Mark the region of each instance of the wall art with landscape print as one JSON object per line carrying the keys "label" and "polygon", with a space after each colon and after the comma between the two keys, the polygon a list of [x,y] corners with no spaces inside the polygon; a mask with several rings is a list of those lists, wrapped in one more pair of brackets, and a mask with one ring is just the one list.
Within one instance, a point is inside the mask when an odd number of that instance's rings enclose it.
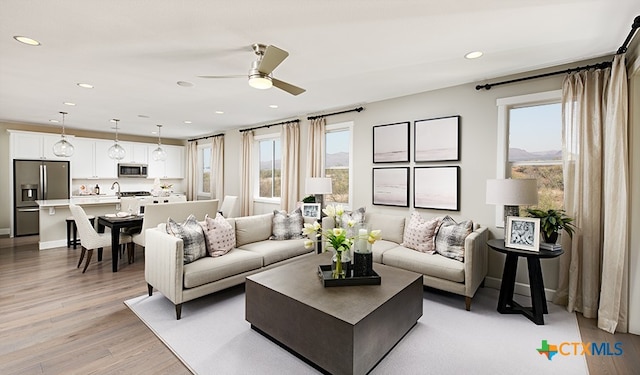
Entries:
{"label": "wall art with landscape print", "polygon": [[402,162],[409,162],[409,137],[410,135],[409,122],[402,122],[393,124],[381,125],[377,125],[373,127],[373,163]]}
{"label": "wall art with landscape print", "polygon": [[422,208],[459,211],[459,182],[460,168],[457,166],[449,167],[418,167],[414,168],[414,208]]}
{"label": "wall art with landscape print", "polygon": [[414,128],[414,162],[420,162],[443,161],[456,161],[460,160],[459,134],[460,116],[451,116],[447,117],[437,118],[415,121]]}
{"label": "wall art with landscape print", "polygon": [[373,168],[373,205],[381,205],[407,207],[409,206],[409,192],[408,188],[409,182],[409,167],[401,167],[397,168]]}

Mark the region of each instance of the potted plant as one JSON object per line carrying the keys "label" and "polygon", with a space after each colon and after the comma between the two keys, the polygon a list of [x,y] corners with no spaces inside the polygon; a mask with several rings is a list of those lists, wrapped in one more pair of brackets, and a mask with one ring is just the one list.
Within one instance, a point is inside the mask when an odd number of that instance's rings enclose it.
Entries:
{"label": "potted plant", "polygon": [[574,219],[566,215],[564,210],[548,209],[550,210],[533,209],[529,208],[527,211],[530,217],[540,218],[540,224],[543,240],[547,243],[555,243],[557,240],[558,232],[563,229],[572,237],[575,227],[573,221]]}

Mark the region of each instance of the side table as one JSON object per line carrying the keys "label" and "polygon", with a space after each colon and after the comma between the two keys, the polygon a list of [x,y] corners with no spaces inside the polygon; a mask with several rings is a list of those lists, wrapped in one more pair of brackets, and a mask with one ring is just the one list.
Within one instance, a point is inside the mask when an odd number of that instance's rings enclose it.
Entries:
{"label": "side table", "polygon": [[[547,305],[544,292],[544,286],[540,263],[540,258],[553,258],[561,255],[565,252],[562,249],[554,251],[540,249],[538,252],[508,248],[502,239],[488,240],[487,245],[494,250],[506,254],[506,258],[503,273],[497,310],[502,314],[522,314],[538,325],[544,325],[544,314],[548,313]],[[527,260],[530,288],[532,303],[531,307],[524,307],[513,300],[518,257],[526,257]]]}

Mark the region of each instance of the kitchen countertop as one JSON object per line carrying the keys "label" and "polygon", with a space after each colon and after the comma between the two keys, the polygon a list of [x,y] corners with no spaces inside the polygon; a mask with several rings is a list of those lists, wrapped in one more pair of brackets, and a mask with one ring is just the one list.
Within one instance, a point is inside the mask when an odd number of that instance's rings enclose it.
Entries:
{"label": "kitchen countertop", "polygon": [[115,204],[120,203],[120,199],[115,196],[90,196],[86,197],[73,197],[70,199],[37,200],[36,201],[40,208],[57,207],[65,207],[69,205],[69,204],[86,205]]}

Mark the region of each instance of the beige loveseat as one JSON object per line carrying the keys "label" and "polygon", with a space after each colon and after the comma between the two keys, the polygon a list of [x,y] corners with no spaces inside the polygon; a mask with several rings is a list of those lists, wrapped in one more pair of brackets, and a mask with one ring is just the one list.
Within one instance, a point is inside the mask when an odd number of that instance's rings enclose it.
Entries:
{"label": "beige loveseat", "polygon": [[[488,229],[474,225],[474,230],[464,239],[464,262],[442,256],[438,253],[432,254],[422,252],[402,246],[405,229],[405,224],[409,222],[409,218],[378,213],[365,213],[365,225],[370,229],[381,229],[382,239],[372,245],[373,261],[379,263],[423,274],[423,285],[465,296],[466,310],[470,310],[472,299],[479,286],[483,283],[488,271],[487,260],[488,252],[486,243],[488,239]],[[334,222],[332,218],[324,218],[322,224],[323,228],[334,227]]]}
{"label": "beige loveseat", "polygon": [[226,219],[235,230],[236,246],[223,256],[215,257],[206,256],[184,265],[183,240],[166,233],[165,223],[146,231],[145,277],[148,287],[150,297],[154,288],[159,291],[175,305],[176,317],[180,320],[182,303],[236,285],[244,283],[246,276],[307,256],[313,255],[315,250],[304,248],[304,239],[280,240],[269,240],[272,232],[273,213]]}

